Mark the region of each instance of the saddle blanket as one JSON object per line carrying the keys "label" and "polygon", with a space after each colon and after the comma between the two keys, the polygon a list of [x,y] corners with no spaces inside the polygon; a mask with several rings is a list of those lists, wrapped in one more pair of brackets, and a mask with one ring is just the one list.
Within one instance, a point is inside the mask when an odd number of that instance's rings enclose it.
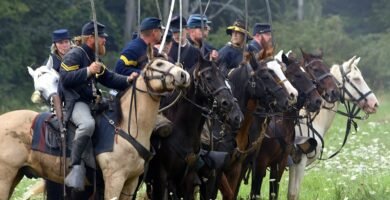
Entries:
{"label": "saddle blanket", "polygon": [[[34,119],[32,127],[33,132],[32,147],[33,150],[52,155],[57,156],[62,156],[61,144],[61,140],[60,133],[58,125],[58,121],[56,117],[53,113],[43,112],[45,113],[41,113]],[[92,138],[92,142],[95,156],[105,152],[112,152],[114,143],[115,131],[114,127],[109,124],[108,120],[101,115],[96,118],[96,123],[95,132]],[[66,135],[66,141],[67,149],[66,154],[68,158],[70,156],[70,152],[71,146],[74,136],[76,127],[72,123],[68,123]],[[106,112],[106,114],[110,119],[115,114],[111,112]]]}

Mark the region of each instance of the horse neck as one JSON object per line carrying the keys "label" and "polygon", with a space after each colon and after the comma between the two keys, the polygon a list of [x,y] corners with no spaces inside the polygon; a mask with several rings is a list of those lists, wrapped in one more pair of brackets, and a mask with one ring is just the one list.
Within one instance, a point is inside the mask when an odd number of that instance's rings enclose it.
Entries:
{"label": "horse neck", "polygon": [[[331,124],[332,124],[336,114],[334,111],[337,111],[339,106],[339,101],[338,101],[333,104],[329,103],[324,100],[322,101],[324,102],[322,107],[319,113],[313,122],[313,126],[316,130],[322,136],[324,136],[331,126]],[[324,107],[333,107],[332,110],[330,110],[323,108]]]}
{"label": "horse neck", "polygon": [[245,150],[248,145],[248,134],[254,119],[253,114],[256,108],[256,101],[252,99],[247,100],[247,104],[245,110],[244,119],[240,128],[236,136],[237,147],[241,150]]}
{"label": "horse neck", "polygon": [[[137,91],[132,88],[129,88],[126,92],[121,99],[122,121],[120,128],[127,132],[129,123],[130,121],[130,134],[134,137],[143,145],[147,148],[149,148],[150,142],[150,137],[153,129],[155,125],[156,118],[158,111],[160,102],[160,98],[158,97],[156,102],[156,97],[152,97],[147,93]],[[147,87],[143,77],[141,75],[137,80],[135,84],[136,88],[147,92]],[[133,101],[131,108],[131,116],[129,121],[130,104],[133,93],[133,91],[136,91],[135,94],[136,98]]]}
{"label": "horse neck", "polygon": [[[169,110],[167,116],[173,122],[174,126],[179,128],[171,134],[175,137],[169,137],[172,139],[179,140],[181,145],[191,145],[197,151],[200,147],[200,137],[202,129],[206,119],[202,114],[202,111],[197,107],[188,101],[183,99],[170,109]],[[186,93],[186,97],[197,104],[204,107],[207,106],[207,101],[203,101],[200,96],[200,91],[195,91],[194,83],[192,82]]]}

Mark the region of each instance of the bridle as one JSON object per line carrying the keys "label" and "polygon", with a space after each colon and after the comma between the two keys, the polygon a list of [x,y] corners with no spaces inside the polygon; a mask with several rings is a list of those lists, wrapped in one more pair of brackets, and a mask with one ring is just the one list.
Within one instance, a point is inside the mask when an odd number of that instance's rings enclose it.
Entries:
{"label": "bridle", "polygon": [[[277,86],[273,87],[275,88],[269,89],[267,90],[269,90],[271,94],[275,95],[278,91],[283,89],[282,85],[284,85],[284,82],[288,81],[286,77],[285,79],[277,81]],[[269,57],[265,59],[260,61],[261,66],[262,65],[266,65],[266,67],[269,62],[275,61],[282,66],[283,66],[283,63],[282,63],[278,60],[273,57]],[[262,70],[268,70],[267,66],[265,69]]]}
{"label": "bridle", "polygon": [[209,71],[213,69],[213,66],[210,66],[200,70],[194,70],[194,74],[193,75],[194,79],[195,89],[198,89],[198,87],[200,91],[207,96],[211,96],[213,97],[223,90],[227,89],[230,93],[230,89],[224,84],[216,89],[213,90],[213,89],[209,87],[206,83],[207,81],[203,76],[204,73]]}
{"label": "bridle", "polygon": [[[361,100],[368,101],[367,98],[369,95],[373,93],[372,90],[370,90],[364,94],[350,79],[347,75],[353,71],[345,72],[342,65],[340,65],[339,68],[342,78],[342,83],[336,82],[340,83],[338,84],[341,91],[341,95],[340,100],[343,104],[345,101],[345,94],[347,94],[350,98],[353,103],[359,103]],[[346,87],[346,83],[349,83],[354,90],[360,95],[359,98],[355,98],[352,94]],[[351,67],[352,63],[352,61],[350,64]]]}
{"label": "bridle", "polygon": [[[195,89],[195,93],[199,90],[204,96],[208,97],[209,104],[207,106],[203,106],[188,98],[186,94],[183,95],[183,98],[190,103],[202,111],[203,115],[207,118],[215,117],[213,115],[215,109],[219,107],[218,104],[217,99],[216,101],[215,96],[224,90],[228,90],[231,94],[231,90],[224,84],[221,86],[215,89],[209,88],[211,87],[206,84],[207,81],[205,77],[204,78],[204,73],[209,72],[207,71],[213,70],[214,66],[210,66],[200,70],[199,69],[200,64],[199,63],[197,67],[193,72],[193,80]],[[209,108],[210,106],[211,104],[211,108]]]}
{"label": "bridle", "polygon": [[[147,89],[146,91],[138,88],[134,86],[136,90],[144,93],[148,93],[155,101],[157,96],[158,97],[169,95],[168,94],[171,92],[160,92],[153,89],[150,83],[150,81],[155,80],[160,80],[162,84],[163,88],[162,89],[163,91],[167,91],[171,90],[167,87],[166,78],[170,76],[173,80],[174,82],[174,76],[171,72],[171,70],[176,66],[172,65],[167,71],[163,71],[159,69],[152,67],[152,64],[159,58],[154,58],[145,65],[145,70],[141,72],[140,76],[142,76],[146,85]],[[158,75],[154,75],[153,71],[154,72],[158,72],[159,74]],[[134,83],[136,80],[135,78]],[[148,75],[151,74],[150,76]]]}
{"label": "bridle", "polygon": [[334,79],[333,75],[329,72],[327,72],[318,77],[315,75],[310,66],[317,62],[323,63],[323,60],[321,59],[314,59],[304,65],[304,69],[306,69],[307,73],[313,78],[316,85],[321,88],[325,88],[320,85],[322,80],[328,77],[330,77]]}

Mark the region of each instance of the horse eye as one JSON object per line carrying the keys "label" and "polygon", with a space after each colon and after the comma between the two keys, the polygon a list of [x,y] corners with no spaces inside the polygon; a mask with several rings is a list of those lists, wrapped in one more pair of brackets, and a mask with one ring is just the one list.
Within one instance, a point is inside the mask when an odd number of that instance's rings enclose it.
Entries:
{"label": "horse eye", "polygon": [[160,62],[158,62],[156,63],[157,67],[161,67],[164,63]]}
{"label": "horse eye", "polygon": [[360,77],[356,77],[352,78],[353,81],[360,82],[361,81]]}

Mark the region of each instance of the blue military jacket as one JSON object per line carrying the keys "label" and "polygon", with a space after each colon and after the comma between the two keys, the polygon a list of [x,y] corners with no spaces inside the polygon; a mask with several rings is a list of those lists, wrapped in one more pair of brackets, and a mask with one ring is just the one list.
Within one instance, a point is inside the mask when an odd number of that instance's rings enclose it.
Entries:
{"label": "blue military jacket", "polygon": [[[112,72],[105,68],[102,72],[97,75],[92,75],[89,77],[87,77],[87,67],[95,60],[94,51],[84,43],[81,47],[77,47],[73,48],[65,55],[61,64],[60,73],[60,80],[59,89],[61,94],[67,99],[68,99],[67,95],[78,95],[78,97],[74,98],[73,97],[74,101],[82,101],[87,103],[91,103],[96,98],[93,94],[93,87],[97,85],[91,83],[95,80],[105,86],[111,88],[122,90],[126,89],[130,85],[127,81],[127,77]],[[98,90],[96,87],[96,92]],[[66,92],[71,91],[73,92]]]}
{"label": "blue military jacket", "polygon": [[[187,38],[191,45],[196,48],[200,50],[201,54],[204,58],[208,60],[211,52],[212,50],[216,50],[217,49],[211,46],[211,45],[204,41],[203,40],[203,44],[199,47],[196,46],[194,41],[189,37]],[[204,44],[203,53],[202,51],[202,47]]]}
{"label": "blue military jacket", "polygon": [[[231,69],[238,67],[241,62],[242,62],[243,58],[243,48],[238,47],[231,44],[231,42],[228,42],[228,43],[218,51],[219,55],[218,62],[220,66],[224,66],[227,71],[228,71]],[[224,74],[226,73],[225,71]]]}
{"label": "blue military jacket", "polygon": [[[199,50],[188,43],[183,47],[181,47],[180,63],[183,65],[184,69],[188,70],[191,68],[197,63],[200,56],[200,52]],[[176,41],[172,41],[172,46],[168,55],[174,62],[177,62],[178,55],[178,51],[179,45]]]}
{"label": "blue military jacket", "polygon": [[60,71],[61,61],[62,63],[62,58],[58,55],[54,53],[51,53],[50,56],[52,57],[53,63],[53,69],[54,69],[58,72]]}
{"label": "blue military jacket", "polygon": [[262,49],[262,47],[257,41],[253,40],[249,43],[248,48],[248,50],[251,52],[255,53],[259,53]]}
{"label": "blue military jacket", "polygon": [[121,53],[120,57],[116,64],[115,68],[115,72],[116,72],[123,75],[129,75],[133,72],[141,73],[140,72],[141,70],[144,65],[148,60],[146,56],[147,46],[147,45],[142,39],[138,37],[128,43]]}

